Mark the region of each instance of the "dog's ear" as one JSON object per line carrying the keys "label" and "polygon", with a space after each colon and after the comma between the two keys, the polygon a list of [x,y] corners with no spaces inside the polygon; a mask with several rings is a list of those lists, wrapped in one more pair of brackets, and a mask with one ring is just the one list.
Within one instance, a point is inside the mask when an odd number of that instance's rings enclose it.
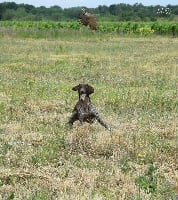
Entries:
{"label": "dog's ear", "polygon": [[93,93],[94,93],[94,88],[91,86],[87,84],[86,83],[87,89],[87,94],[89,95]]}
{"label": "dog's ear", "polygon": [[72,90],[77,91],[78,91],[81,85],[81,84],[78,85],[73,87]]}

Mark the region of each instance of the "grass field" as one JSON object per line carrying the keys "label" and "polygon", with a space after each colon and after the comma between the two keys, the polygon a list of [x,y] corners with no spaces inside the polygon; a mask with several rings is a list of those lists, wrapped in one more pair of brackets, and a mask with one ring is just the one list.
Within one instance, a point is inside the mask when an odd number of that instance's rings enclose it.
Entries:
{"label": "grass field", "polygon": [[[178,58],[178,38],[156,36],[152,37],[121,37],[116,34],[94,33],[86,29],[73,31],[62,30],[57,38],[50,35],[36,39],[32,37],[21,37],[13,31],[1,28],[0,45],[0,173],[0,199],[33,200],[53,199],[98,200],[110,199],[125,200],[176,200],[178,196]],[[107,131],[97,123],[91,125],[75,123],[72,130],[66,124],[74,105],[78,98],[77,94],[70,89],[79,83],[89,83],[95,88],[95,92],[91,97],[93,103],[97,108],[102,118],[112,126],[112,132]]]}

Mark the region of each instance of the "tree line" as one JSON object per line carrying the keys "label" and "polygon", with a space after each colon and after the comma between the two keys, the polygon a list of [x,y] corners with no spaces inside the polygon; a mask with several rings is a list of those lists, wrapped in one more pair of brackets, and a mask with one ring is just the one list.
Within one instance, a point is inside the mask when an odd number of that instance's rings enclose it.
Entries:
{"label": "tree line", "polygon": [[[167,5],[165,8],[159,5],[155,6],[145,6],[140,3],[136,3],[133,5],[122,3],[119,4],[114,4],[109,6],[101,5],[96,8],[87,8],[88,11],[94,14],[99,21],[156,21],[161,18],[161,19],[172,20],[178,20],[178,5]],[[7,20],[12,20],[35,21],[47,20],[58,21],[62,21],[77,20],[80,16],[81,7],[64,8],[64,9],[56,5],[49,8],[43,7],[45,6],[36,7],[32,5],[26,4],[17,4],[14,2],[5,2],[0,4],[0,21]]]}

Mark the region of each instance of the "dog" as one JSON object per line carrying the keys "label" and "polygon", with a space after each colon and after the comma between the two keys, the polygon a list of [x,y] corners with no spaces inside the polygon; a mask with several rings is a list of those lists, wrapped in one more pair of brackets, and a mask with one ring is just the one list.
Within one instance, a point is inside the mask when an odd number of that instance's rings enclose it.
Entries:
{"label": "dog", "polygon": [[81,16],[80,17],[78,21],[79,23],[80,24],[84,26],[89,26],[91,30],[97,30],[98,28],[98,26],[95,18],[92,14],[87,12],[85,8],[82,8]]}
{"label": "dog", "polygon": [[111,131],[111,129],[100,117],[97,111],[90,101],[90,99],[89,95],[93,93],[94,93],[94,88],[91,86],[87,84],[80,84],[72,88],[73,91],[77,91],[79,96],[79,99],[73,110],[68,122],[70,126],[71,125],[72,126],[75,121],[79,120],[82,125],[85,122],[92,124],[95,120],[95,119],[103,126],[108,130]]}

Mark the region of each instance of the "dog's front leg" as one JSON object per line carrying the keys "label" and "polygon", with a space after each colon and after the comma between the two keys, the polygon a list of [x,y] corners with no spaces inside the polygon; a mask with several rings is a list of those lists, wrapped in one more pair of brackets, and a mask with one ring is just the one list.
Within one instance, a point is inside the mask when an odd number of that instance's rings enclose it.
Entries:
{"label": "dog's front leg", "polygon": [[83,112],[81,115],[80,113],[79,120],[81,125],[83,125],[84,121],[84,119],[86,116],[85,112],[84,114]]}
{"label": "dog's front leg", "polygon": [[68,122],[70,126],[71,125],[72,127],[73,123],[77,120],[77,112],[78,111],[74,110],[71,115]]}
{"label": "dog's front leg", "polygon": [[92,115],[96,118],[98,122],[108,130],[111,131],[111,128],[100,118],[99,114],[96,109],[92,106],[91,111]]}
{"label": "dog's front leg", "polygon": [[111,131],[111,128],[100,118],[99,114],[96,114],[95,116],[98,122],[108,130]]}

